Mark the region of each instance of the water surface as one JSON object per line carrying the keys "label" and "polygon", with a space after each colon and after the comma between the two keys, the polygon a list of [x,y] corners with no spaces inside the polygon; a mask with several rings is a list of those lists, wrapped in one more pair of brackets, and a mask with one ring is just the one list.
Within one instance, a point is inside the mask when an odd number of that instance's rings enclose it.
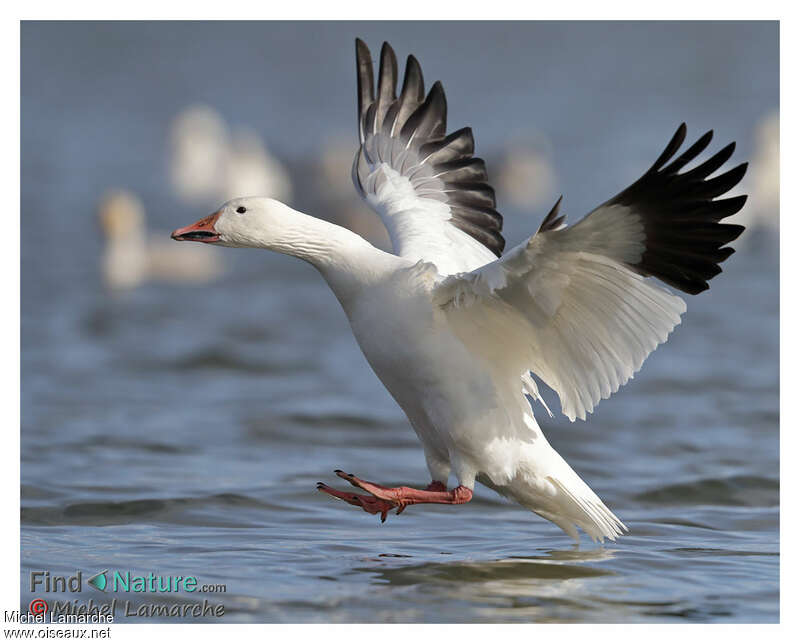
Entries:
{"label": "water surface", "polygon": [[[423,453],[401,412],[371,373],[332,294],[310,267],[266,252],[229,251],[229,274],[211,287],[152,285],[117,296],[103,290],[98,273],[100,242],[93,218],[96,200],[107,186],[126,185],[143,195],[153,226],[168,230],[205,215],[177,202],[165,178],[164,139],[170,117],[192,100],[210,101],[231,120],[254,125],[281,157],[300,167],[326,137],[355,126],[352,38],[391,39],[401,56],[411,49],[421,58],[428,80],[445,79],[454,127],[470,122],[490,159],[510,140],[534,129],[547,133],[567,212],[573,221],[647,168],[681,119],[697,134],[717,126],[721,144],[738,137],[742,160],[752,151],[750,134],[756,119],[777,105],[777,29],[765,23],[630,25],[492,24],[120,25],[24,25],[23,30],[22,215],[22,606],[36,596],[27,590],[30,570],[90,574],[103,569],[196,577],[204,584],[226,584],[226,592],[201,595],[225,606],[225,620],[245,622],[463,621],[610,622],[770,622],[778,620],[778,264],[776,247],[766,243],[735,254],[707,293],[691,299],[684,322],[621,392],[603,403],[585,424],[537,415],[551,442],[632,531],[617,543],[574,545],[557,527],[479,487],[473,503],[457,507],[413,507],[385,522],[315,492],[315,481],[337,482],[336,467],[388,484],[427,484]],[[544,214],[504,209],[510,243],[535,230]],[[197,601],[198,597],[144,594],[137,602]],[[324,195],[309,195],[300,178],[297,206]],[[86,589],[80,597],[106,601],[110,595]]]}

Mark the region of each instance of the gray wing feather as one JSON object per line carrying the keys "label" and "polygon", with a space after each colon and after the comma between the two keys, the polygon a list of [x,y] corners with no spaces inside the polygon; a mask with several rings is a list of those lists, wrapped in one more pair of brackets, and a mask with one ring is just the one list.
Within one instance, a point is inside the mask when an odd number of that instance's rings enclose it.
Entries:
{"label": "gray wing feather", "polygon": [[421,67],[414,56],[408,56],[400,97],[396,96],[398,69],[394,52],[387,42],[383,44],[376,92],[370,51],[363,41],[356,39],[356,54],[360,146],[353,164],[352,177],[357,190],[364,198],[367,178],[381,163],[385,163],[413,181],[417,195],[445,202],[451,209],[451,224],[477,240],[496,255],[500,256],[506,243],[502,235],[502,216],[495,210],[496,202],[493,189],[489,186],[485,163],[481,159],[473,157],[474,143],[471,128],[464,128],[447,135],[447,105],[443,85],[437,81],[426,95]]}

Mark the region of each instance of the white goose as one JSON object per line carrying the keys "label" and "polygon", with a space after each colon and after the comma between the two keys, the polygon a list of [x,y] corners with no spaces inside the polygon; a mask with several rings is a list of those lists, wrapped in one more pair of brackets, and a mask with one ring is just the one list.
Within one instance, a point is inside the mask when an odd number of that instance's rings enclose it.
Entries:
{"label": "white goose", "polygon": [[[406,414],[422,444],[432,481],[425,489],[383,487],[337,469],[336,474],[367,494],[354,494],[318,484],[320,490],[385,519],[388,511],[419,503],[461,504],[470,501],[476,480],[558,525],[577,541],[579,527],[594,540],[614,539],[627,529],[547,442],[533,415],[527,396],[541,401],[532,372],[559,394],[563,413],[571,420],[582,418],[635,374],[649,353],[665,340],[686,308],[683,300],[644,278],[651,275],[691,295],[704,290],[733,250],[723,246],[741,234],[742,226],[718,223],[741,209],[746,197],[714,199],[730,190],[744,175],[746,164],[707,180],[733,154],[733,143],[690,171],[678,172],[704,150],[712,138],[711,131],[673,160],[687,133],[682,124],[652,167],[637,181],[569,228],[558,215],[559,200],[534,235],[503,255],[502,222],[483,161],[473,157],[473,136],[468,127],[446,136],[446,104],[442,85],[437,81],[425,96],[421,68],[413,55],[408,58],[401,94],[396,97],[397,63],[391,46],[383,44],[376,94],[370,53],[364,42],[356,41],[360,146],[351,172],[357,189],[382,218],[397,254],[382,252],[349,230],[296,211],[272,199],[253,197],[230,200],[213,215],[173,233],[173,238],[236,247],[266,248],[306,260],[318,269],[341,303],[358,342],[372,368]],[[446,484],[452,473],[458,485],[449,491]]]}

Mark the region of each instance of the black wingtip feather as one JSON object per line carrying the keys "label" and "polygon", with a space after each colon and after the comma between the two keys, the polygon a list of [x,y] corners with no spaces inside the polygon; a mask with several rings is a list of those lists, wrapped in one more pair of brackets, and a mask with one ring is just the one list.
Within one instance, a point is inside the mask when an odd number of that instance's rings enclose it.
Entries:
{"label": "black wingtip feather", "polygon": [[374,99],[374,81],[371,54],[370,50],[362,40],[357,38],[356,45],[357,81],[358,85],[359,113]]}
{"label": "black wingtip feather", "polygon": [[395,103],[396,96],[397,76],[397,63],[394,51],[388,43],[384,42],[381,51],[376,105],[374,117],[372,124],[372,133],[379,133],[390,109]]}
{"label": "black wingtip feather", "polygon": [[402,128],[400,132],[401,137],[409,143],[415,139],[426,141],[431,139],[436,140],[443,138],[446,132],[447,104],[442,84],[437,80],[431,88],[423,104],[417,108]]}
{"label": "black wingtip feather", "polygon": [[496,205],[495,193],[492,187],[485,183],[480,182],[474,183],[454,183],[444,182],[445,192],[450,194],[450,202],[466,206],[476,206],[494,209]]}
{"label": "black wingtip feather", "polygon": [[707,290],[709,280],[721,272],[720,264],[733,254],[734,249],[726,246],[744,231],[743,225],[718,223],[742,209],[747,199],[745,195],[716,200],[739,183],[747,170],[747,162],[710,179],[706,178],[721,167],[733,154],[735,144],[731,143],[695,168],[681,173],[682,169],[705,149],[713,138],[713,131],[707,132],[683,153],[671,161],[685,140],[686,128],[682,123],[656,162],[640,179],[607,203],[627,207],[638,215],[645,229],[645,249],[639,261],[630,266],[641,273],[654,276],[677,289],[693,294]]}
{"label": "black wingtip feather", "polygon": [[356,60],[357,82],[359,138],[363,143],[364,137],[364,127],[366,112],[374,100],[374,80],[372,63],[370,50],[364,42],[360,39],[356,37]]}
{"label": "black wingtip feather", "polygon": [[680,125],[670,141],[664,150],[650,169],[649,172],[656,171],[674,155],[683,143],[685,139],[687,131],[685,122]]}
{"label": "black wingtip feather", "polygon": [[563,195],[561,195],[543,221],[539,228],[538,232],[545,232],[550,230],[554,230],[560,227],[564,221],[565,216],[558,216],[558,214],[563,197]]}
{"label": "black wingtip feather", "polygon": [[484,160],[476,157],[457,160],[434,165],[435,176],[443,181],[454,183],[476,183],[488,181],[488,176]]}
{"label": "black wingtip feather", "polygon": [[694,197],[700,197],[710,199],[717,197],[726,193],[739,183],[744,176],[749,164],[745,162],[718,176],[699,183],[695,190],[690,193]]}
{"label": "black wingtip feather", "polygon": [[380,63],[380,73],[378,87],[378,95],[380,99],[387,97],[396,98],[395,93],[397,81],[397,61],[394,51],[388,43],[384,42],[381,50]]}
{"label": "black wingtip feather", "polygon": [[704,162],[692,169],[687,171],[683,175],[686,180],[697,180],[706,178],[711,174],[716,171],[730,159],[734,152],[736,147],[736,143],[732,142]]}
{"label": "black wingtip feather", "polygon": [[701,137],[674,161],[668,166],[664,168],[664,172],[669,173],[673,173],[677,172],[687,164],[696,158],[709,144],[713,137],[713,130],[710,130]]}
{"label": "black wingtip feather", "polygon": [[402,96],[410,98],[420,103],[424,100],[425,95],[424,88],[424,78],[421,66],[418,61],[413,55],[409,55],[407,59],[402,91]]}
{"label": "black wingtip feather", "polygon": [[474,140],[471,128],[465,127],[452,133],[441,140],[427,143],[420,147],[420,152],[423,163],[429,163],[436,165],[448,162],[469,158],[474,154]]}

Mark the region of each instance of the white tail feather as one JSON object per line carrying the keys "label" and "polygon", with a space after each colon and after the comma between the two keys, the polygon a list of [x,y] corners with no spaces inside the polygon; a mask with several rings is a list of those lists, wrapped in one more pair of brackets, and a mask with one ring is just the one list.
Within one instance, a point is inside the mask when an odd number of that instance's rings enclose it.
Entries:
{"label": "white tail feather", "polygon": [[605,539],[614,540],[629,530],[625,525],[601,500],[554,449],[549,445],[543,435],[539,435],[533,444],[518,443],[517,448],[523,455],[516,475],[504,485],[494,485],[480,476],[480,481],[557,525],[577,542],[579,538],[578,528],[582,530],[595,542],[601,542]]}

